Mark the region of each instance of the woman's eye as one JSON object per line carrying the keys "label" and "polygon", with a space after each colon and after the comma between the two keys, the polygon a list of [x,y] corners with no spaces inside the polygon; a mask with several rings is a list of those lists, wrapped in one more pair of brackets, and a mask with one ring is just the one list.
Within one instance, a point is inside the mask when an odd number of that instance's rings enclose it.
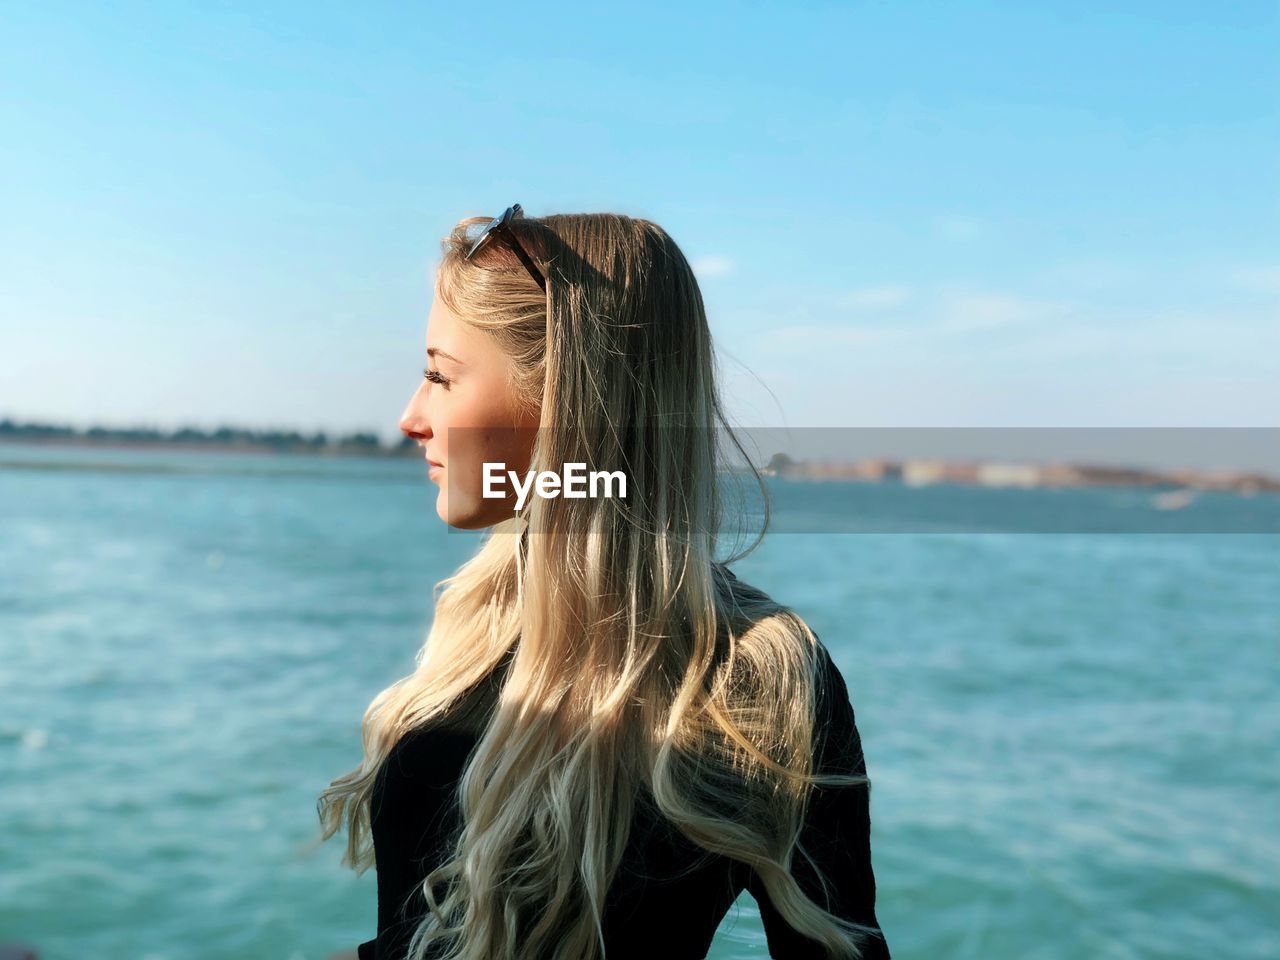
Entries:
{"label": "woman's eye", "polygon": [[424,370],[424,378],[430,382],[442,385],[446,385],[450,382],[440,374],[439,371],[426,368]]}

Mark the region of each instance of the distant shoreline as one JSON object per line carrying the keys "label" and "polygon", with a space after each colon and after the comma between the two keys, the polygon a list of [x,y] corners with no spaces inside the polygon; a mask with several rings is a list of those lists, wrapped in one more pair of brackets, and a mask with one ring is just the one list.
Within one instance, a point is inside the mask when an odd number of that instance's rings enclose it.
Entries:
{"label": "distant shoreline", "polygon": [[[1226,491],[1248,496],[1261,492],[1280,492],[1280,479],[1259,473],[1230,470],[1203,471],[1190,469],[1158,470],[1137,467],[1058,461],[1043,463],[1001,459],[871,458],[855,461],[795,461],[784,454],[776,454],[762,471],[766,475],[812,482],[896,482],[915,487],[945,484],[999,488],[1034,488],[1167,487],[1186,498],[1204,490]],[[1169,498],[1170,509],[1186,505],[1178,498]]]}
{"label": "distant shoreline", "polygon": [[419,454],[416,445],[401,448],[358,444],[317,446],[306,444],[298,444],[275,446],[260,442],[185,441],[162,439],[150,440],[118,438],[100,438],[81,436],[17,436],[0,434],[0,445],[143,450],[180,450],[198,452],[253,454],[269,456],[367,457],[416,458]]}
{"label": "distant shoreline", "polygon": [[[854,461],[798,461],[777,453],[760,471],[762,475],[800,482],[828,483],[832,482],[889,483],[918,487],[946,484],[995,488],[1051,489],[1113,487],[1165,487],[1185,498],[1201,491],[1232,492],[1247,496],[1263,493],[1280,493],[1280,479],[1254,472],[1177,470],[1162,471],[1131,467],[1055,462],[1047,464],[996,460],[948,460],[924,457],[903,459],[871,458]],[[393,460],[420,459],[418,444],[411,442],[395,447],[362,442],[319,445],[315,443],[273,443],[245,440],[231,442],[74,435],[24,436],[0,433],[0,446],[202,452],[270,457],[377,458]],[[1185,504],[1171,501],[1169,506],[1175,509]]]}

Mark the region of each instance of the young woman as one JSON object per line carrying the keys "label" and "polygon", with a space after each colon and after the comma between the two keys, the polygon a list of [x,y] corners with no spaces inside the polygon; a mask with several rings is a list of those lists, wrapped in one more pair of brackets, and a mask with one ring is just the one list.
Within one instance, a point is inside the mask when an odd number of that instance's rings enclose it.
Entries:
{"label": "young woman", "polygon": [[[870,850],[869,783],[847,688],[827,649],[798,615],[735,577],[714,555],[722,516],[717,433],[732,438],[717,391],[711,338],[696,278],[675,242],[653,222],[608,213],[523,218],[518,204],[496,220],[463,219],[445,240],[426,334],[427,370],[399,425],[424,448],[441,518],[456,529],[491,528],[474,557],[436,588],[434,619],[413,673],[378,694],[363,717],[363,762],[324,791],[318,805],[325,840],[347,824],[346,866],[378,869],[378,937],[358,947],[362,960],[405,957],[694,960],[705,956],[719,923],[744,887],[758,900],[772,957],[889,957],[877,920]],[[525,481],[530,471],[558,475],[572,464],[625,475],[626,495],[564,496],[549,482],[538,496]],[[484,464],[501,464],[506,483],[489,483]]]}

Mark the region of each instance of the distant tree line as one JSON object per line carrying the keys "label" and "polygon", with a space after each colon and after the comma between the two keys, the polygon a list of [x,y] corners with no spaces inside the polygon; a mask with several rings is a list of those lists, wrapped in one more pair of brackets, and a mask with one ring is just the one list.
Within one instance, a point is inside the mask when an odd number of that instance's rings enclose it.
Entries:
{"label": "distant tree line", "polygon": [[211,431],[188,426],[172,430],[137,427],[115,428],[97,426],[81,429],[66,425],[17,421],[6,418],[0,420],[0,440],[30,440],[46,442],[96,443],[207,445],[212,448],[265,449],[276,452],[375,455],[379,454],[398,455],[415,451],[415,442],[407,435],[391,446],[384,446],[374,433],[364,431],[338,435],[320,431],[307,435],[294,430],[258,430],[223,426]]}

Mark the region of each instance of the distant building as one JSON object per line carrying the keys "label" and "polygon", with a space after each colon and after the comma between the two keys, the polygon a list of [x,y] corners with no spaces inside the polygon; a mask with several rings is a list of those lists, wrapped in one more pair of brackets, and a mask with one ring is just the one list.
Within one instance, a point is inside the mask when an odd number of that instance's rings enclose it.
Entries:
{"label": "distant building", "polygon": [[1041,469],[1038,465],[1007,462],[987,462],[978,466],[976,482],[984,486],[1003,487],[1011,486],[1026,487],[1035,487],[1041,483]]}
{"label": "distant building", "polygon": [[908,460],[902,463],[902,481],[909,486],[920,486],[943,482],[945,478],[947,469],[947,462],[940,460]]}

